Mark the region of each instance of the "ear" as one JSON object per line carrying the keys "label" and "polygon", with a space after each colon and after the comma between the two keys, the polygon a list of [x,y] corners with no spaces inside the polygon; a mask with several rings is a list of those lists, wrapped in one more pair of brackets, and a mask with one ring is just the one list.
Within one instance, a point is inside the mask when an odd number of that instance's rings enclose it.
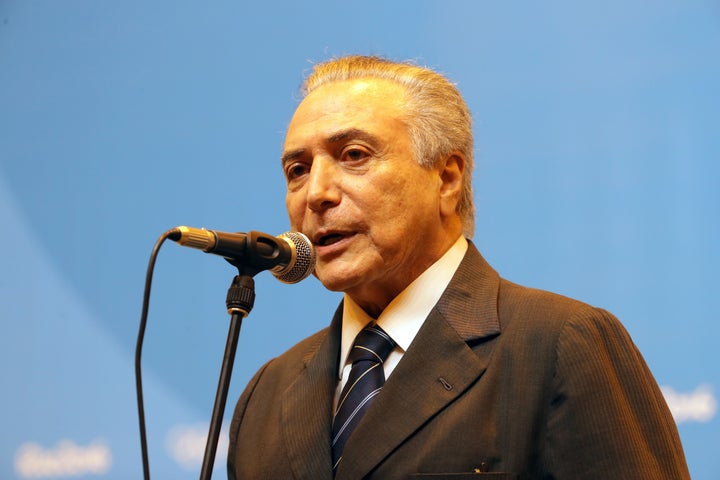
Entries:
{"label": "ear", "polygon": [[441,183],[440,190],[440,202],[441,214],[446,217],[457,215],[457,209],[462,193],[465,162],[464,156],[459,152],[451,152],[439,165],[439,175]]}

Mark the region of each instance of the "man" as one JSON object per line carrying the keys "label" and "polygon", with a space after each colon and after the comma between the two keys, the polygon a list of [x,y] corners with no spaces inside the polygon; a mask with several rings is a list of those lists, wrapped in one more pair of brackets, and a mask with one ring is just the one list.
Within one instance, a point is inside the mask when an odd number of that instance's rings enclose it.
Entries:
{"label": "man", "polygon": [[[230,429],[229,478],[359,479],[448,478],[593,478],[632,479],[689,478],[676,427],[655,381],[625,330],[610,313],[551,293],[521,287],[498,277],[470,241],[474,228],[471,184],[472,142],[470,113],[455,86],[431,70],[371,57],[350,57],[317,65],[304,84],[304,96],[288,127],[282,159],[287,185],[286,204],[293,229],[306,233],[317,249],[316,277],[330,290],[344,292],[344,299],[329,327],[303,341],[260,369],[239,399]],[[372,376],[379,382],[345,417],[352,394]],[[361,344],[368,324],[374,337],[386,340],[386,352]],[[377,362],[357,375],[358,352],[370,349]]]}

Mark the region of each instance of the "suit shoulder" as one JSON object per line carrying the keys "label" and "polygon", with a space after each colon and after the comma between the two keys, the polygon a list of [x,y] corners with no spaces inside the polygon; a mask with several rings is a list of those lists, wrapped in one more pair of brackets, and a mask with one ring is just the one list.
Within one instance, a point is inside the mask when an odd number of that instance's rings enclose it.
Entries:
{"label": "suit shoulder", "polygon": [[551,331],[558,331],[571,325],[595,329],[618,328],[620,324],[616,317],[604,309],[593,306],[579,300],[555,293],[539,289],[523,286],[501,278],[498,299],[498,309],[501,325],[507,327],[521,323],[524,328],[539,328],[546,332]]}
{"label": "suit shoulder", "polygon": [[[268,397],[275,395],[281,395],[285,388],[293,382],[298,374],[304,367],[307,360],[315,354],[328,333],[330,327],[327,327],[302,340],[280,355],[267,361],[254,375],[245,388],[236,407],[235,417],[242,417],[247,404],[258,390],[261,396]],[[236,418],[233,422],[238,422],[240,418]]]}
{"label": "suit shoulder", "polygon": [[327,336],[329,331],[329,327],[325,327],[295,344],[283,353],[268,362],[269,367],[274,367],[281,366],[286,369],[288,365],[302,365],[304,360],[313,355],[318,349]]}

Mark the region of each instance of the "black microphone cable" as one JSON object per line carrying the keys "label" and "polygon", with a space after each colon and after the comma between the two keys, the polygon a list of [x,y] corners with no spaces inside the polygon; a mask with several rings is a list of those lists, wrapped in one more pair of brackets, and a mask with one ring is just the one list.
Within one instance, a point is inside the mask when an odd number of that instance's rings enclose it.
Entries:
{"label": "black microphone cable", "polygon": [[143,296],[142,309],[135,354],[135,365],[136,387],[138,411],[143,469],[144,480],[150,480],[149,460],[146,431],[142,385],[141,362],[142,349],[148,315],[150,294],[154,268],[158,253],[162,245],[173,233],[175,229],[171,229],[162,234],[156,242],[152,250],[147,270]]}

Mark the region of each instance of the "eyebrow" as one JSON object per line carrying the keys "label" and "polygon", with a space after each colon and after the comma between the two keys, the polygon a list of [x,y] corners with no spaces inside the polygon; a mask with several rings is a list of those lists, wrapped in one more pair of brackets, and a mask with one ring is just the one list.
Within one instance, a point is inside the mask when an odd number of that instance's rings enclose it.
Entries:
{"label": "eyebrow", "polygon": [[[378,137],[365,130],[354,128],[343,130],[333,134],[326,139],[327,144],[334,144],[343,142],[349,139],[356,139],[364,141],[377,148],[380,142]],[[281,163],[284,165],[304,155],[307,149],[303,148],[296,149],[285,152],[281,157]]]}
{"label": "eyebrow", "polygon": [[379,143],[379,138],[365,130],[354,128],[341,131],[334,134],[328,138],[328,143],[336,143],[344,141],[350,139],[357,139],[362,140],[371,144],[375,146]]}
{"label": "eyebrow", "polygon": [[292,150],[283,154],[281,157],[281,165],[285,165],[290,162],[300,157],[305,153],[306,149],[302,148],[300,149]]}

